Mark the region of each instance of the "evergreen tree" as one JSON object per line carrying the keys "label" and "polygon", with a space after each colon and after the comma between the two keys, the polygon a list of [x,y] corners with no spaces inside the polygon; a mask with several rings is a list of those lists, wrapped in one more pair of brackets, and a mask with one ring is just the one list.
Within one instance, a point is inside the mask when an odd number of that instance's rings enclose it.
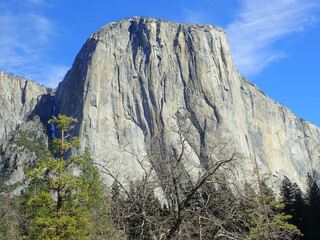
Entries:
{"label": "evergreen tree", "polygon": [[5,194],[0,193],[0,203],[1,201],[0,208],[0,240],[15,239],[17,239],[19,234],[19,222],[20,218],[18,210],[18,197],[14,196],[15,197],[11,197]]}
{"label": "evergreen tree", "polygon": [[293,217],[289,215],[286,215],[283,211],[285,205],[279,201],[276,201],[270,193],[272,191],[263,184],[262,183],[264,194],[264,200],[265,206],[263,206],[261,198],[255,195],[251,196],[252,197],[248,196],[251,201],[247,201],[246,205],[247,207],[245,216],[246,222],[245,226],[248,228],[249,232],[248,237],[245,239],[252,240],[277,240],[279,239],[283,240],[288,239],[286,240],[300,239],[301,233],[299,229],[294,225],[287,221]]}
{"label": "evergreen tree", "polygon": [[88,216],[90,220],[90,224],[89,239],[101,240],[110,239],[121,239],[121,232],[115,230],[112,226],[111,221],[109,217],[109,199],[107,195],[107,190],[105,185],[101,177],[97,168],[94,164],[93,160],[90,155],[87,148],[82,156],[83,162],[81,169],[81,173],[80,177],[86,182],[87,186],[88,201],[84,201],[83,205],[88,211]]}
{"label": "evergreen tree", "polygon": [[84,203],[88,201],[88,186],[82,179],[71,173],[71,168],[76,166],[80,167],[83,162],[83,157],[78,155],[73,156],[68,160],[64,160],[64,154],[70,149],[79,145],[79,141],[77,137],[70,138],[67,132],[73,128],[72,124],[78,120],[62,115],[58,115],[58,117],[54,117],[48,123],[53,123],[60,132],[61,138],[56,138],[51,141],[51,148],[52,155],[48,154],[46,159],[40,160],[36,167],[27,173],[27,177],[30,178],[33,184],[45,185],[39,189],[36,189],[35,195],[28,200],[27,204],[30,209],[28,214],[31,221],[31,226],[28,233],[28,239],[56,239],[88,239],[89,221],[88,209],[84,207]]}
{"label": "evergreen tree", "polygon": [[296,226],[301,230],[303,231],[304,227],[303,222],[304,224],[304,218],[303,220],[305,206],[304,201],[302,197],[302,193],[300,188],[299,187],[295,182],[294,184],[286,177],[285,177],[282,182],[280,192],[281,196],[281,200],[285,205],[283,212],[288,215],[292,216],[293,217],[287,221],[291,223]]}
{"label": "evergreen tree", "polygon": [[[109,203],[107,195],[107,191],[98,170],[93,161],[88,151],[81,155],[73,155],[68,160],[64,159],[65,153],[70,149],[79,145],[79,141],[77,137],[70,138],[68,131],[72,129],[72,124],[77,120],[63,115],[59,115],[48,122],[54,123],[59,131],[61,138],[56,138],[51,141],[50,148],[52,154],[48,154],[47,158],[39,161],[35,168],[27,173],[27,177],[32,179],[27,189],[20,198],[20,231],[23,239],[93,239],[97,240],[101,239],[122,239],[120,233],[113,228],[109,216]],[[80,174],[73,174],[75,168],[79,170]]]}
{"label": "evergreen tree", "polygon": [[317,206],[320,200],[320,190],[314,178],[308,173],[307,176],[307,181],[306,198],[306,203],[311,206]]}
{"label": "evergreen tree", "polygon": [[319,226],[320,222],[320,190],[314,178],[309,174],[307,176],[307,185],[305,201],[306,202],[305,229],[305,239],[309,240],[314,239],[319,239],[320,234],[320,230]]}

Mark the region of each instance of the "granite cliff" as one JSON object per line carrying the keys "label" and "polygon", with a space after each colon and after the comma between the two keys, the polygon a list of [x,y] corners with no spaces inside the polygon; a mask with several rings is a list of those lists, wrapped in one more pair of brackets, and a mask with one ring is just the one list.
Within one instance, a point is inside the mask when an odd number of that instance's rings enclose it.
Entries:
{"label": "granite cliff", "polygon": [[[25,184],[25,170],[29,168],[36,159],[44,157],[48,140],[46,127],[41,121],[45,122],[52,113],[51,108],[52,97],[47,93],[48,89],[38,84],[23,77],[19,77],[4,73],[0,70],[0,159],[0,192],[6,189],[12,189],[14,194],[18,194]],[[10,187],[4,188],[5,185]]]}
{"label": "granite cliff", "polygon": [[[191,162],[201,164],[212,152],[219,141],[232,142],[232,146],[242,155],[240,176],[244,179],[253,168],[253,159],[255,155],[262,172],[271,174],[273,180],[281,179],[285,176],[304,187],[304,178],[308,172],[312,173],[315,177],[319,177],[320,156],[320,129],[296,116],[286,107],[272,100],[256,86],[241,76],[233,63],[229,48],[226,34],[222,29],[210,25],[194,24],[182,24],[159,19],[135,17],[110,23],[89,37],[77,56],[72,67],[68,72],[55,93],[54,101],[50,102],[57,112],[75,117],[80,121],[74,131],[80,138],[83,149],[88,146],[96,161],[116,171],[122,179],[133,179],[143,174],[143,170],[137,158],[141,159],[153,153],[160,151],[163,159],[167,153],[178,151],[177,141],[180,133],[187,144],[188,158],[184,163],[186,170]],[[19,103],[28,100],[20,100],[17,106],[11,104],[8,110],[4,103],[0,108],[18,115],[17,119],[26,115],[19,115],[20,108],[28,110]],[[1,114],[1,128],[6,130],[0,133],[1,140],[18,124],[6,124]],[[160,176],[164,169],[159,158],[150,158],[150,163]],[[33,97],[27,99],[35,99],[45,93],[37,86],[32,89]],[[177,136],[177,130],[181,124],[187,126],[188,131],[181,131]],[[35,102],[26,104],[30,109],[34,108]]]}
{"label": "granite cliff", "polygon": [[0,69],[0,137],[0,143],[6,142],[11,133],[28,120],[31,113],[37,108],[39,103],[43,97],[47,93],[47,89],[43,86],[41,86],[35,82],[27,79],[23,77],[17,77],[10,74],[3,73]]}
{"label": "granite cliff", "polygon": [[[247,170],[252,169],[252,159],[255,154],[259,163],[264,171],[281,178],[285,175],[293,181],[303,185],[303,180],[307,172],[312,172],[317,178],[319,173],[317,168],[320,162],[320,130],[315,126],[299,118],[284,106],[275,102],[254,85],[240,75],[233,63],[228,44],[226,33],[220,28],[208,25],[194,24],[181,24],[158,19],[136,17],[108,24],[90,36],[79,53],[72,68],[59,86],[56,96],[56,101],[60,108],[61,113],[74,116],[81,120],[77,130],[83,146],[88,146],[98,160],[105,164],[114,158],[116,166],[125,165],[127,173],[136,176],[139,171],[139,165],[130,159],[130,154],[139,155],[147,155],[159,148],[168,153],[174,147],[174,134],[168,130],[177,125],[177,117],[187,122],[193,132],[192,136],[184,136],[191,147],[190,156],[199,162],[210,152],[210,148],[220,139],[226,139],[233,142],[234,146],[244,157],[243,165]],[[128,151],[121,151],[124,147]]]}

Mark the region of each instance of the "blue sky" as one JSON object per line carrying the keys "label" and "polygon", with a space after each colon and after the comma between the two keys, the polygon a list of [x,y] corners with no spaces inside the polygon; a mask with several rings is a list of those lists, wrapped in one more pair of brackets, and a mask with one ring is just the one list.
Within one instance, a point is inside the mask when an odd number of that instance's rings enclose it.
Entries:
{"label": "blue sky", "polygon": [[164,0],[160,1],[146,0],[123,1],[95,0],[57,0],[53,1],[45,0],[0,0],[0,69],[6,72],[21,76],[25,76],[49,87],[56,87],[72,64],[75,57],[85,41],[91,34],[106,24],[126,17],[139,16],[157,17],[179,22],[212,24],[223,28],[227,32],[234,61],[242,75],[253,82],[272,98],[290,108],[295,114],[308,121],[320,126],[320,63],[320,0],[314,0],[176,0]]}

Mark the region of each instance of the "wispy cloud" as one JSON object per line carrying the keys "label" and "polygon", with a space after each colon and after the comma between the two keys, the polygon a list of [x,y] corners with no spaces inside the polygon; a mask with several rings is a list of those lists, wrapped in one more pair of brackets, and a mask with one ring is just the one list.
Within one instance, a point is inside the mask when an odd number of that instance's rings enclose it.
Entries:
{"label": "wispy cloud", "polygon": [[[46,59],[46,53],[51,46],[51,40],[56,31],[55,26],[50,19],[40,13],[39,8],[46,7],[44,0],[14,0],[0,4],[2,11],[0,18],[1,25],[0,26],[0,68],[7,72],[11,72],[17,75],[22,75],[42,83],[47,86],[54,87],[61,80],[61,71],[67,69],[65,66],[55,65],[51,65]],[[48,82],[48,74],[51,73],[50,80]],[[52,76],[57,76],[56,80],[52,79]],[[57,72],[53,72],[55,69]]]}
{"label": "wispy cloud", "polygon": [[285,57],[285,53],[278,50],[273,46],[277,41],[290,34],[296,32],[303,31],[305,27],[316,21],[315,11],[319,9],[319,4],[314,1],[302,0],[242,0],[242,7],[235,21],[228,26],[226,30],[229,39],[232,55],[235,63],[241,73],[246,76],[260,72],[266,66],[271,62],[277,59]]}
{"label": "wispy cloud", "polygon": [[189,23],[203,23],[207,22],[206,19],[205,15],[202,11],[198,11],[192,10],[185,8],[183,8],[184,22]]}
{"label": "wispy cloud", "polygon": [[57,87],[59,82],[62,80],[69,69],[69,67],[63,65],[53,64],[44,64],[41,69],[38,69],[34,72],[29,74],[30,79],[38,79],[40,78],[44,80],[40,82],[42,83],[46,86],[53,88]]}

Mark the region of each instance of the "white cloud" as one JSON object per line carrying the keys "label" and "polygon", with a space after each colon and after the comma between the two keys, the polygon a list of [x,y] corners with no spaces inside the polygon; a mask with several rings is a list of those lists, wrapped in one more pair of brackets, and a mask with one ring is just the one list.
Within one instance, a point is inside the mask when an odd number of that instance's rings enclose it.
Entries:
{"label": "white cloud", "polygon": [[40,79],[43,84],[48,87],[54,88],[58,86],[59,82],[61,82],[69,69],[68,67],[61,65],[45,64],[40,68],[42,69],[38,69],[32,73],[32,72],[26,76],[27,78],[32,79]]}
{"label": "white cloud", "polygon": [[47,60],[46,55],[51,47],[51,40],[55,35],[55,27],[52,21],[48,18],[41,14],[41,7],[45,7],[43,0],[31,0],[19,1],[13,0],[13,1],[0,4],[1,9],[4,9],[0,17],[0,53],[0,68],[7,72],[11,72],[16,75],[22,75],[35,80],[47,86],[54,87],[53,84],[57,84],[57,80],[61,80],[62,71],[66,71],[68,67],[57,65],[51,66]]}
{"label": "white cloud", "polygon": [[206,21],[205,16],[206,15],[202,13],[204,12],[192,10],[185,8],[183,8],[184,16],[184,22],[189,23],[205,23]]}
{"label": "white cloud", "polygon": [[315,21],[314,10],[319,8],[319,4],[313,1],[301,0],[242,0],[242,8],[235,21],[228,26],[226,30],[229,39],[231,51],[234,61],[241,74],[246,76],[254,74],[260,71],[271,62],[277,59],[285,57],[285,53],[275,50],[273,44],[280,39],[292,33],[302,31],[307,26]]}

